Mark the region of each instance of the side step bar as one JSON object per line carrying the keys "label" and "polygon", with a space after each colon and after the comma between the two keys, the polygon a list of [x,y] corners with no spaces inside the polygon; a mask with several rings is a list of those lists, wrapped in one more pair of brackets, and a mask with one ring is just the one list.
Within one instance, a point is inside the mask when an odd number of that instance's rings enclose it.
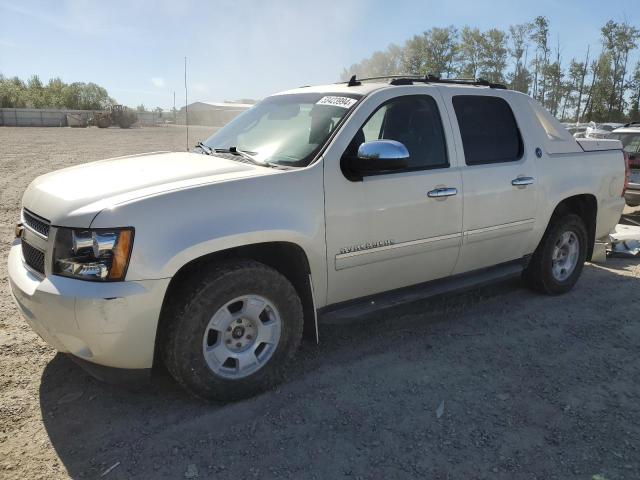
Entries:
{"label": "side step bar", "polygon": [[333,322],[341,319],[352,318],[366,315],[378,310],[405,304],[439,295],[463,291],[494,283],[503,280],[519,276],[528,263],[529,257],[505,263],[492,267],[431,281],[378,294],[327,306],[318,311],[321,321]]}

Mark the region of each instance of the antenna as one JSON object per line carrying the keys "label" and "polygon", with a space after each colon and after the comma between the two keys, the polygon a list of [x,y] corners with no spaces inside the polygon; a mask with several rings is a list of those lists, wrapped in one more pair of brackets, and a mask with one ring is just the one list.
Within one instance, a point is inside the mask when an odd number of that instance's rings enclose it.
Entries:
{"label": "antenna", "polygon": [[186,150],[189,151],[189,134],[188,111],[188,101],[187,78],[187,58],[185,55],[184,60],[184,76],[185,98],[185,112],[186,134]]}

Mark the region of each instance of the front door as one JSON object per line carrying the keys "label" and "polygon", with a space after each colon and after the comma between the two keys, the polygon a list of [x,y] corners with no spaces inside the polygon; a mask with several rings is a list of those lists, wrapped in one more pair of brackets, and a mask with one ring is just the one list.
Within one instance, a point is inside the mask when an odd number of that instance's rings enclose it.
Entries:
{"label": "front door", "polygon": [[[462,183],[449,123],[441,120],[441,112],[445,112],[441,97],[435,87],[423,87],[416,96],[416,88],[399,88],[373,93],[355,113],[340,135],[342,142],[336,141],[324,157],[328,285],[327,303],[331,304],[451,275],[459,254],[462,232]],[[360,143],[379,139],[388,139],[402,142],[408,149],[410,156],[408,168],[402,171],[380,172],[355,181],[349,180],[341,167],[341,160],[357,153]],[[435,196],[445,188],[448,196]]]}

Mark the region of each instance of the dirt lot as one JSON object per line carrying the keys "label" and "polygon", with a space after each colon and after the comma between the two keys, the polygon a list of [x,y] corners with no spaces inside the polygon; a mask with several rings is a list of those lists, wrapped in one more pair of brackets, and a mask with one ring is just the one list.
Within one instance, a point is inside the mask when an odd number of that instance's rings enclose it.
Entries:
{"label": "dirt lot", "polygon": [[[340,325],[323,325],[320,346],[305,344],[285,385],[255,398],[226,406],[205,405],[188,397],[162,372],[142,394],[99,383],[47,346],[24,324],[10,298],[5,261],[24,188],[37,175],[62,167],[101,158],[151,150],[184,149],[184,130],[177,128],[139,129],[131,130],[0,128],[0,478],[108,478],[285,478],[574,479],[639,479],[640,467],[640,260],[615,259],[602,266],[588,265],[574,292],[562,297],[545,297],[527,291],[517,281],[381,312]],[[193,131],[191,143],[206,136],[206,130]]]}

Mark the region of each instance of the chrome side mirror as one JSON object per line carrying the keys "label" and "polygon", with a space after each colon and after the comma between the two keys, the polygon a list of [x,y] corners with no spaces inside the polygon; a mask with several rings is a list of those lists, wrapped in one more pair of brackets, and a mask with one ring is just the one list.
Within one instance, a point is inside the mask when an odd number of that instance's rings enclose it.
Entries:
{"label": "chrome side mirror", "polygon": [[400,170],[408,167],[409,153],[406,147],[400,142],[392,140],[376,140],[361,144],[358,149],[357,158],[353,158],[350,163],[350,169],[355,173],[362,175],[378,173],[387,171]]}
{"label": "chrome side mirror", "polygon": [[409,153],[405,145],[400,142],[393,140],[376,140],[361,144],[358,149],[358,158],[363,159],[394,160],[408,160],[409,156]]}

